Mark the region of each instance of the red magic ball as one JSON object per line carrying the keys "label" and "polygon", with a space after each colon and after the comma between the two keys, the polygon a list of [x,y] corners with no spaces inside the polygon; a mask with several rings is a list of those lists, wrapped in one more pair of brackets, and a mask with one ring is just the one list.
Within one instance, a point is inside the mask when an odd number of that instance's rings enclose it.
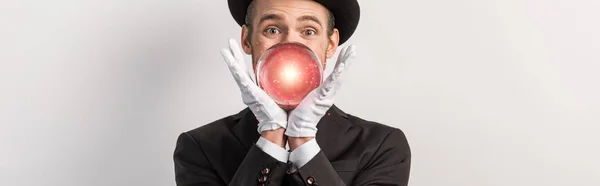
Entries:
{"label": "red magic ball", "polygon": [[257,81],[259,86],[282,108],[286,110],[294,109],[304,98],[306,95],[319,86],[322,81],[323,68],[321,62],[313,51],[305,45],[299,43],[290,42],[286,43],[280,43],[273,46],[263,53],[258,62],[257,71]]}

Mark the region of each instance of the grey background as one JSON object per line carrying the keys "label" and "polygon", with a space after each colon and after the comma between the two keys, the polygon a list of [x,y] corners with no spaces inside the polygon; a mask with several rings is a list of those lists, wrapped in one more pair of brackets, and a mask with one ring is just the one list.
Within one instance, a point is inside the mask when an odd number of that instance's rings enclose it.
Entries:
{"label": "grey background", "polygon": [[[346,82],[337,100],[339,107],[352,114],[400,128],[406,133],[414,153],[410,186],[444,185],[449,186],[527,186],[600,185],[600,73],[599,0],[479,0],[371,1],[361,0],[362,18],[356,33],[349,42],[357,45],[357,57],[347,74]],[[243,108],[239,92],[219,53],[229,37],[239,40],[240,30],[228,13],[226,1],[154,0],[57,0],[51,1],[4,0],[0,4],[0,186],[77,186],[174,185],[172,154],[178,134],[236,112]]]}

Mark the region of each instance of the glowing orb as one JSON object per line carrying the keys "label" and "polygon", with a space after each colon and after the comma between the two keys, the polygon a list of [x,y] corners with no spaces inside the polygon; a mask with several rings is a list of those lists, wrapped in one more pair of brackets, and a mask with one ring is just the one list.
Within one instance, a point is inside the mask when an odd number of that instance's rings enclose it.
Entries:
{"label": "glowing orb", "polygon": [[257,80],[259,87],[263,89],[280,107],[286,110],[294,109],[304,98],[306,95],[319,86],[322,81],[322,64],[314,52],[304,45],[297,43],[281,43],[271,47],[262,54],[258,61],[257,72]]}

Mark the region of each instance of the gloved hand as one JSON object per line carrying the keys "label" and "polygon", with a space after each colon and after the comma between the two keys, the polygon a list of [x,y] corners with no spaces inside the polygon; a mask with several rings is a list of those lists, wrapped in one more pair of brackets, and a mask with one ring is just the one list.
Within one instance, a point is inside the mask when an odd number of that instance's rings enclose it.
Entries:
{"label": "gloved hand", "polygon": [[221,54],[224,58],[233,76],[241,91],[243,103],[248,106],[254,114],[259,122],[257,130],[259,134],[268,130],[274,130],[280,128],[286,128],[287,124],[287,113],[275,103],[276,102],[260,88],[257,85],[250,74],[245,62],[242,52],[236,41],[233,39],[229,39],[229,49],[225,48],[221,50]]}
{"label": "gloved hand", "polygon": [[348,67],[350,59],[355,56],[355,45],[351,45],[341,50],[333,71],[321,85],[309,93],[294,110],[291,111],[289,115],[288,124],[285,135],[289,137],[315,137],[317,132],[317,125],[320,120],[331,107],[334,103],[335,96],[341,86],[341,76],[343,71]]}

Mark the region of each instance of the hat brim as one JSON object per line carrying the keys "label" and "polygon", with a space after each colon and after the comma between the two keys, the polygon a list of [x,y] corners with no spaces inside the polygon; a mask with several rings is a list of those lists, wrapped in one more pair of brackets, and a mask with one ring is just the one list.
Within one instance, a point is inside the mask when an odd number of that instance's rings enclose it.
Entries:
{"label": "hat brim", "polygon": [[[354,33],[358,25],[360,18],[360,8],[357,0],[313,0],[316,2],[320,3],[332,13],[335,19],[335,28],[337,28],[339,33],[339,45],[341,45],[347,41]],[[247,13],[247,8],[252,0],[228,0],[228,4],[230,12],[236,22],[241,26],[245,24],[245,17]]]}

